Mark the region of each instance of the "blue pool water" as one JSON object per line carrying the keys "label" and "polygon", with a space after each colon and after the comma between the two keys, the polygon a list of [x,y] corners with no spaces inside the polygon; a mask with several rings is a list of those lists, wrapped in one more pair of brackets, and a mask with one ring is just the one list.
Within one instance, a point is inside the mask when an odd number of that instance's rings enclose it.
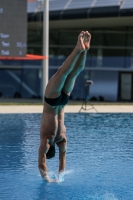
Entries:
{"label": "blue pool water", "polygon": [[[41,114],[1,114],[0,117],[0,200],[133,200],[133,114],[70,114],[65,114],[65,122],[67,129],[68,146],[67,155],[67,162],[66,173],[64,177],[64,181],[59,183],[45,183],[41,178],[37,166],[37,162],[39,142],[39,131],[41,118]],[[49,173],[57,175],[58,167],[58,149],[56,149],[56,156],[47,162]]]}

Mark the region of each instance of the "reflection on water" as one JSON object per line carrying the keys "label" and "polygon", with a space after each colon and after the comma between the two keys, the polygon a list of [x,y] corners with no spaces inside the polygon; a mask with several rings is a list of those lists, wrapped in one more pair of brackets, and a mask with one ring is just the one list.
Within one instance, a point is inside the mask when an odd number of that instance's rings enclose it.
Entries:
{"label": "reflection on water", "polygon": [[[98,114],[100,113],[86,114],[81,113],[79,114],[65,114],[65,122],[67,129],[68,144],[67,157],[67,166],[65,174],[60,177],[59,183],[45,183],[41,178],[37,166],[37,161],[39,142],[39,133],[41,117],[41,114],[1,114],[0,117],[0,200],[10,199],[21,200],[56,200],[54,199],[63,200],[132,200],[133,198],[133,147],[133,114]],[[47,161],[50,176],[54,176],[58,177],[58,150],[56,147],[56,157]]]}
{"label": "reflection on water", "polygon": [[[34,148],[33,145],[33,141],[37,135],[32,134],[32,127],[34,133],[38,131],[38,135],[39,133],[39,124],[40,116],[35,118],[33,115],[25,115],[25,117],[21,114],[12,115],[10,114],[4,114],[0,115],[0,139],[1,159],[2,161],[0,166],[0,170],[6,169],[7,168],[8,169],[10,163],[10,170],[14,170],[19,169],[25,167],[29,157],[27,154],[37,153]],[[34,125],[34,120],[36,120],[36,125]],[[38,139],[39,141],[39,136]]]}
{"label": "reflection on water", "polygon": [[22,150],[22,141],[24,140],[25,136],[24,131],[25,127],[25,123],[23,119],[23,116],[19,115],[19,118],[18,115],[14,116],[10,115],[0,115],[0,145],[1,155],[0,153],[1,160],[0,171],[2,171],[8,169],[10,163],[10,170],[16,170],[17,168],[21,168],[23,167],[23,163],[22,159],[24,158],[24,153]]}

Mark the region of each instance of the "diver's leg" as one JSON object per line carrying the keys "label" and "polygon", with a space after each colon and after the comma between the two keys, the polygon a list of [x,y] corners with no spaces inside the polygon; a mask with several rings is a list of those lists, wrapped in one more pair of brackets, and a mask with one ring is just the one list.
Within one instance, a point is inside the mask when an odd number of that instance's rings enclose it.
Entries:
{"label": "diver's leg", "polygon": [[73,89],[75,82],[76,79],[80,72],[84,69],[85,65],[86,57],[87,52],[82,52],[80,55],[78,60],[74,68],[68,76],[66,80],[63,88],[63,92],[64,92],[69,95],[70,95],[70,94]]}
{"label": "diver's leg", "polygon": [[86,33],[87,36],[85,37],[89,39],[87,40],[88,42],[86,50],[83,52],[81,52],[79,58],[78,58],[76,63],[73,69],[69,74],[70,75],[68,75],[63,88],[63,92],[64,92],[69,95],[70,95],[71,92],[74,86],[75,81],[80,72],[84,69],[86,60],[87,52],[87,51],[90,46],[91,35],[87,32]]}
{"label": "diver's leg", "polygon": [[54,98],[58,97],[61,93],[63,87],[68,75],[72,71],[79,56],[85,49],[86,48],[83,41],[84,41],[85,32],[83,31],[79,34],[77,44],[76,46],[70,55],[63,64],[58,70],[51,78],[46,88],[45,95],[48,98]]}

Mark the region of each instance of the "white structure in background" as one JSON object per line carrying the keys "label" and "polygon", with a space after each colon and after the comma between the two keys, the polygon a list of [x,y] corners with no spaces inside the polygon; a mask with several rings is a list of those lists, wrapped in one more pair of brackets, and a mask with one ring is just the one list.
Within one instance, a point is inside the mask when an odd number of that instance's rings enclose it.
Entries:
{"label": "white structure in background", "polygon": [[48,82],[48,72],[49,58],[48,60],[49,52],[49,0],[44,0],[44,5],[43,20],[43,55],[46,56],[46,59],[43,60],[43,74],[42,78],[43,76],[42,83],[42,99],[44,102],[44,93],[46,86]]}
{"label": "white structure in background", "polygon": [[48,60],[49,54],[49,0],[38,0],[40,3],[36,9],[35,9],[34,13],[39,13],[42,8],[43,5],[43,56],[47,57],[43,59],[42,78],[42,101],[44,101],[44,94],[46,86],[48,82],[48,78],[49,74],[48,74],[49,58]]}

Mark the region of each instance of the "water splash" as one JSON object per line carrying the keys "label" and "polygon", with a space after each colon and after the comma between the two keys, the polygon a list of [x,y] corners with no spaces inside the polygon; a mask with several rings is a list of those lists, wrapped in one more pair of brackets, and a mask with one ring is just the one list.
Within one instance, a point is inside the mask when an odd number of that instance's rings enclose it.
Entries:
{"label": "water splash", "polygon": [[56,172],[50,171],[48,174],[51,179],[53,179],[57,180],[58,183],[60,183],[64,181],[65,179],[65,175],[67,175],[71,173],[72,173],[73,170],[68,170],[61,172],[58,174],[54,173]]}
{"label": "water splash", "polygon": [[80,199],[85,200],[118,200],[120,199],[116,198],[114,194],[106,192],[107,193],[100,195],[102,194],[88,195],[82,196],[78,199],[82,200]]}
{"label": "water splash", "polygon": [[118,198],[116,198],[114,194],[110,193],[105,193],[103,196],[103,200],[118,200]]}

